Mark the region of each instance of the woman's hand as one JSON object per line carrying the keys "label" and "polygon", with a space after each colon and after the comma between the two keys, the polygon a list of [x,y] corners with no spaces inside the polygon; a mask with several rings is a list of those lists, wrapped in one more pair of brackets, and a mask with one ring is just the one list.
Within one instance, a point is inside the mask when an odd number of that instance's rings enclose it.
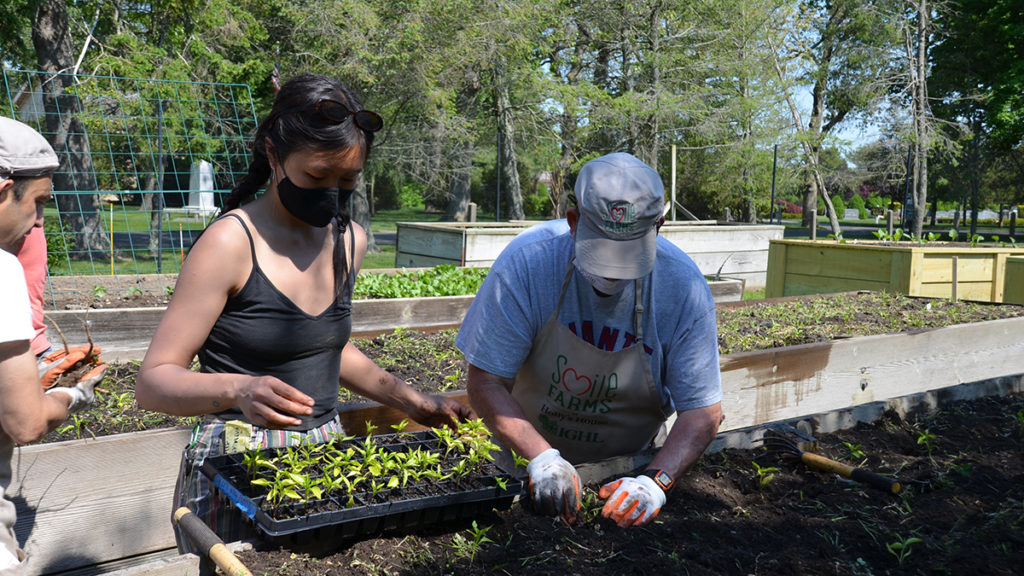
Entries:
{"label": "woman's hand", "polygon": [[475,414],[472,409],[449,397],[437,395],[430,395],[420,394],[421,397],[416,409],[408,414],[417,422],[428,427],[454,426],[459,422],[475,418]]}
{"label": "woman's hand", "polygon": [[312,416],[314,400],[310,397],[275,377],[269,376],[250,377],[250,379],[241,384],[237,401],[237,406],[252,423],[263,428],[277,429],[302,424],[301,420],[291,415]]}

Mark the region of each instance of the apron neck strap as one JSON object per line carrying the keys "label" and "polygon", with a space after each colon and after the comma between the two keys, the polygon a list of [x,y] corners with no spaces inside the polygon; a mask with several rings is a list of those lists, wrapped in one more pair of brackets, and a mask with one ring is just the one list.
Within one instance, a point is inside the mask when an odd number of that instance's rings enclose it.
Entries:
{"label": "apron neck strap", "polygon": [[[635,279],[634,284],[634,324],[635,342],[639,344],[643,343],[643,331],[642,322],[644,309],[642,302],[642,279]],[[557,305],[554,313],[556,319],[562,306],[569,282],[572,277],[574,266],[571,258],[563,280]]]}

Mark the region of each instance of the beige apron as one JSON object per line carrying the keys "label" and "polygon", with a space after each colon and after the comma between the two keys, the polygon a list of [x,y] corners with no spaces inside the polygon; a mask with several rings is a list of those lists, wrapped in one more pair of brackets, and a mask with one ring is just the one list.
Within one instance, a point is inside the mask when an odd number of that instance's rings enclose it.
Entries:
{"label": "beige apron", "polygon": [[640,279],[634,282],[634,331],[637,339],[632,346],[613,352],[599,349],[579,338],[557,320],[573,270],[571,262],[561,288],[558,305],[533,343],[530,353],[515,378],[512,393],[537,431],[570,462],[575,464],[638,452],[649,445],[668,415],[662,406],[642,341],[643,305]]}

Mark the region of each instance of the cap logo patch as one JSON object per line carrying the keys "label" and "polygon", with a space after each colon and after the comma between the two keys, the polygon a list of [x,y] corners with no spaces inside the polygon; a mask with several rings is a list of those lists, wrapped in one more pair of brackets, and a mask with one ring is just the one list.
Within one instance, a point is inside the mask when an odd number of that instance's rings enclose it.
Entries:
{"label": "cap logo patch", "polygon": [[605,228],[611,232],[627,232],[633,229],[636,222],[636,218],[633,204],[622,201],[615,201],[607,204],[607,209],[608,217],[604,222]]}

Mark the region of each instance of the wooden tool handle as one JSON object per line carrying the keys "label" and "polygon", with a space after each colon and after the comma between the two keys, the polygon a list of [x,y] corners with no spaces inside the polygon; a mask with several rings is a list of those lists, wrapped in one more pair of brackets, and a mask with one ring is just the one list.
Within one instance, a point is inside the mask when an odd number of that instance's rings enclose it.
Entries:
{"label": "wooden tool handle", "polygon": [[863,469],[850,466],[810,452],[802,452],[801,461],[811,467],[821,471],[835,473],[847,478],[866,484],[893,494],[899,493],[902,487],[898,480],[880,475]]}
{"label": "wooden tool handle", "polygon": [[252,576],[252,574],[224,544],[222,540],[192,512],[186,507],[179,507],[174,514],[174,518],[184,534],[228,576]]}

